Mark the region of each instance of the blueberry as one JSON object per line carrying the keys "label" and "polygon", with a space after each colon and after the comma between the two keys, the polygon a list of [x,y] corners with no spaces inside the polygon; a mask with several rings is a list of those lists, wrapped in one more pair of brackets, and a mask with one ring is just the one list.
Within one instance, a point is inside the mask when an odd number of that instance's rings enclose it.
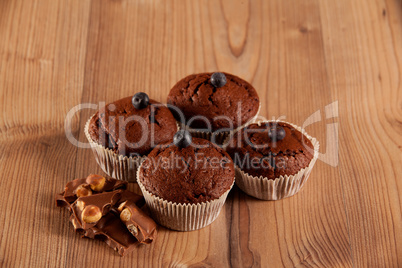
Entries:
{"label": "blueberry", "polygon": [[192,138],[190,133],[188,131],[184,130],[179,130],[174,136],[173,141],[174,145],[175,145],[180,148],[185,148],[189,146],[192,142]]}
{"label": "blueberry", "polygon": [[274,141],[279,141],[285,138],[286,134],[284,128],[275,125],[275,126],[270,127],[268,131],[268,135],[271,140],[271,141],[276,142]]}
{"label": "blueberry", "polygon": [[132,103],[135,109],[142,109],[147,107],[149,103],[149,98],[147,94],[142,92],[139,92],[134,95],[132,99]]}
{"label": "blueberry", "polygon": [[210,79],[211,84],[216,88],[223,87],[227,82],[226,76],[222,73],[218,72],[214,73],[213,73]]}

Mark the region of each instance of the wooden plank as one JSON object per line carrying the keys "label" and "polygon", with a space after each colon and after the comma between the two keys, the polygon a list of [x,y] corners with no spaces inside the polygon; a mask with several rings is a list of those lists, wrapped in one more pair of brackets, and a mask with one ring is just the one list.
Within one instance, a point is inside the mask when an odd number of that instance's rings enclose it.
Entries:
{"label": "wooden plank", "polygon": [[[325,120],[325,106],[330,104],[335,100],[331,94],[325,69],[324,52],[319,8],[318,1],[306,1],[297,3],[281,2],[277,5],[272,7],[272,13],[278,13],[277,17],[265,16],[271,19],[263,25],[269,25],[274,24],[273,28],[277,34],[270,33],[271,44],[269,61],[267,94],[269,118],[285,117],[286,120],[303,126],[307,118],[315,112],[320,112],[323,120],[307,127],[306,130],[320,141],[321,152],[326,152],[337,141],[333,139],[327,140],[328,132],[327,125],[335,120]],[[345,267],[352,266],[346,216],[344,210],[341,181],[337,173],[337,169],[319,161],[303,191],[297,195],[279,202],[274,202],[275,224],[268,226],[268,230],[276,230],[268,238],[266,244],[272,244],[270,237],[277,237],[281,261],[284,266],[293,267],[302,265],[309,266],[341,266]],[[254,218],[260,218],[266,204],[258,203]],[[271,266],[275,266],[280,260],[272,261],[261,253],[261,258],[267,258],[261,263],[267,263]],[[259,233],[254,233],[254,240],[255,248],[261,249],[261,243],[259,239]],[[267,212],[265,221],[272,217],[272,212]],[[274,97],[270,98],[271,90]],[[281,22],[276,26],[275,21]],[[278,254],[272,253],[273,257]],[[256,227],[252,226],[251,231]]]}
{"label": "wooden plank", "polygon": [[[271,6],[260,3],[243,3],[244,9],[224,9],[229,4],[223,3],[218,9],[211,3],[195,3],[190,6],[176,6],[172,3],[161,7],[146,3],[111,2],[107,5],[94,2],[91,11],[90,33],[86,66],[85,91],[83,101],[103,100],[107,102],[131,94],[132,90],[120,85],[123,81],[156,96],[158,101],[163,101],[170,87],[179,78],[188,74],[186,70],[182,73],[181,67],[167,69],[162,65],[154,65],[159,51],[170,54],[177,66],[186,65],[192,54],[216,57],[216,62],[204,63],[203,67],[190,72],[213,70],[222,65],[224,70],[238,74],[252,81],[261,94],[263,103],[267,100],[272,88],[273,94],[291,96],[278,102],[284,115],[295,105],[301,119],[332,101],[328,93],[319,95],[319,100],[313,107],[302,105],[315,93],[320,94],[322,87],[327,87],[325,70],[320,74],[309,66],[300,70],[298,59],[309,53],[313,63],[323,67],[320,22],[318,14],[310,23],[316,30],[308,35],[300,31],[299,22],[292,19],[298,10],[319,9],[316,1],[304,6],[296,6],[291,9],[295,14],[281,13],[282,21],[289,21],[287,25],[280,24],[274,34],[260,36],[261,31],[276,20],[277,9],[287,10],[288,6],[275,2]],[[202,237],[208,236],[216,239],[198,241],[193,233],[181,233],[162,231],[163,239],[167,241],[164,248],[159,248],[164,257],[162,263],[175,264],[190,264],[229,265],[273,264],[282,262],[286,265],[296,265],[304,262],[351,265],[346,223],[339,178],[330,182],[331,186],[328,191],[328,182],[322,181],[311,185],[310,191],[317,192],[323,189],[331,193],[336,192],[335,196],[313,197],[302,203],[294,198],[274,204],[267,202],[258,202],[235,191],[229,199],[223,214],[226,218],[200,231]],[[275,76],[276,71],[264,61],[276,63],[271,57],[281,48],[287,66],[295,66],[285,73],[286,77],[302,83],[299,92],[305,93],[294,95],[295,86],[282,85],[280,92],[274,85],[284,83]],[[335,215],[314,223],[314,217],[321,218],[319,207],[315,207],[315,216],[307,217],[298,211],[311,206],[316,198],[325,200]],[[79,150],[76,171],[94,165],[89,151]],[[139,7],[143,15],[152,20],[152,24],[139,23],[130,28],[133,34],[128,33],[124,28],[137,17]],[[71,248],[68,265],[77,266],[79,253],[82,248],[81,244],[69,244]],[[202,20],[201,33],[189,31],[176,21],[189,21],[189,29],[198,19]],[[269,77],[268,88],[253,80],[259,64],[267,68],[259,68],[260,75]],[[139,266],[144,264],[139,257],[146,253],[141,250],[125,258],[130,262],[137,261]],[[165,43],[161,26],[174,32],[171,43]],[[338,176],[334,170],[325,167],[317,174],[318,178],[327,174]],[[145,87],[148,80],[164,84],[157,89]],[[83,110],[81,129],[92,112]],[[318,75],[319,81],[312,84],[305,77],[311,77],[312,73]],[[238,16],[251,17],[242,24],[235,21]],[[193,45],[196,39],[206,40],[204,47]],[[165,81],[158,75],[166,72],[166,77],[173,77],[172,81]],[[209,256],[207,251],[200,251],[205,247],[216,253],[214,257]],[[273,114],[278,111],[274,105],[265,108]],[[95,264],[100,258],[96,255],[88,261]],[[270,38],[275,40],[268,51],[265,45],[270,42]],[[239,31],[246,40],[235,40]],[[300,228],[306,220],[310,222],[304,231]],[[100,249],[98,256],[108,254],[106,249]],[[141,43],[137,45],[136,35],[142,37]],[[118,43],[124,53],[114,47]],[[273,15],[263,18],[263,12]],[[272,215],[280,220],[271,221]],[[143,43],[153,45],[144,48]],[[222,241],[227,241],[226,235],[230,240],[222,245]],[[331,228],[337,228],[335,232],[331,233]],[[307,17],[303,16],[298,19],[302,21]],[[181,12],[185,8],[189,13]],[[143,77],[135,81],[136,76]],[[174,252],[173,244],[178,248]],[[274,250],[268,254],[268,248]],[[212,23],[210,17],[216,18]],[[183,39],[185,33],[190,34]],[[289,233],[288,228],[295,231]],[[297,221],[289,220],[296,217]]]}
{"label": "wooden plank", "polygon": [[1,94],[0,141],[2,149],[0,167],[4,179],[0,183],[1,194],[0,202],[4,212],[0,217],[0,233],[1,237],[0,256],[0,267],[37,267],[46,265],[55,267],[65,262],[67,249],[65,237],[72,234],[67,225],[60,225],[68,220],[65,213],[60,213],[54,206],[53,200],[55,191],[60,191],[67,180],[75,176],[73,168],[75,161],[75,153],[77,149],[66,140],[64,132],[64,119],[68,110],[81,101],[84,74],[83,61],[86,49],[89,8],[89,1],[0,1],[0,80]]}
{"label": "wooden plank", "polygon": [[[401,172],[401,107],[402,25],[401,2],[391,0],[334,2],[313,0],[300,2],[276,1],[135,1],[117,0],[67,1],[5,1],[0,1],[0,99],[2,110],[0,121],[0,169],[4,179],[0,180],[0,204],[4,211],[0,215],[0,267],[42,267],[110,266],[167,267],[185,266],[206,267],[293,267],[297,266],[338,267],[396,267],[401,265],[402,236],[401,197],[402,182],[396,178]],[[246,195],[235,187],[218,219],[210,226],[196,232],[176,232],[161,228],[156,241],[137,250],[122,259],[102,242],[82,238],[72,231],[67,212],[56,208],[53,202],[54,193],[60,191],[68,180],[95,172],[102,173],[89,149],[77,148],[66,139],[64,131],[64,116],[77,104],[110,102],[142,90],[163,103],[171,87],[177,80],[191,73],[216,70],[231,72],[249,80],[257,89],[263,105],[261,114],[267,118],[286,116],[286,120],[302,126],[311,114],[320,114],[321,120],[306,127],[307,132],[320,140],[322,157],[302,191],[293,197],[274,202],[260,201]],[[85,109],[73,115],[72,132],[81,141],[85,141],[82,127],[95,110]],[[337,145],[336,130],[330,126],[339,126],[339,166],[335,149]],[[330,105],[338,100],[339,109],[330,111]]]}
{"label": "wooden plank", "polygon": [[2,138],[38,134],[42,134],[49,130],[63,130],[64,120],[67,111],[73,106],[80,103],[83,87],[83,62],[86,49],[89,2],[85,1],[76,2],[72,1],[30,1],[26,3],[19,1],[2,1],[2,17],[0,27],[1,36],[3,37],[0,41],[0,55],[2,55],[0,64],[0,77],[2,92],[2,117],[0,122]]}
{"label": "wooden plank", "polygon": [[401,206],[402,181],[397,177],[402,173],[401,158],[401,124],[401,99],[402,93],[400,79],[402,73],[401,64],[401,3],[377,1],[367,6],[364,2],[337,1],[322,3],[321,7],[327,67],[331,89],[339,99],[341,128],[340,133],[340,174],[344,188],[345,201],[351,239],[352,251],[355,265],[359,267],[372,267],[401,266],[401,255],[402,227]]}

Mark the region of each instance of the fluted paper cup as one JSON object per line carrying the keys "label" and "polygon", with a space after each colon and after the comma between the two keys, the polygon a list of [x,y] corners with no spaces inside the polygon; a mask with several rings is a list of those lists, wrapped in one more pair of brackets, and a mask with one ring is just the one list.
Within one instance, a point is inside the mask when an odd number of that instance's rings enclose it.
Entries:
{"label": "fluted paper cup", "polygon": [[214,134],[215,138],[214,142],[219,145],[223,144],[223,143],[227,137],[228,137],[233,133],[247,126],[252,123],[254,123],[258,116],[261,108],[261,102],[258,109],[258,110],[255,116],[248,121],[244,124],[237,128],[231,131],[217,131],[213,132],[198,130],[190,127],[180,122],[178,124],[180,125],[180,129],[184,129],[189,131],[192,136],[193,137],[202,138],[207,140],[212,141],[212,137]]}
{"label": "fluted paper cup", "polygon": [[[262,121],[257,124],[272,122],[281,122],[289,124],[299,131],[310,140],[314,148],[314,155],[308,166],[302,169],[294,175],[290,175],[280,176],[274,179],[270,179],[266,177],[260,176],[259,177],[250,175],[242,170],[235,164],[236,184],[242,191],[251,196],[264,200],[278,200],[295,195],[296,193],[300,191],[307,180],[315,163],[318,158],[319,152],[319,142],[314,138],[308,135],[302,128],[290,123],[282,121]],[[224,144],[228,144],[230,136],[224,142]]]}
{"label": "fluted paper cup", "polygon": [[[139,179],[138,179],[138,183],[145,199],[147,205],[153,217],[153,219],[163,226],[173,230],[182,231],[191,231],[200,229],[209,225],[217,218],[226,200],[227,196],[234,184],[231,185],[230,189],[217,199],[205,202],[194,204],[180,204],[162,199],[147,191]],[[139,178],[139,168],[137,171],[137,177]]]}
{"label": "fluted paper cup", "polygon": [[87,122],[84,129],[85,135],[89,142],[94,155],[96,161],[103,171],[111,177],[121,180],[131,182],[136,182],[136,172],[141,163],[145,160],[146,156],[135,156],[129,157],[120,155],[105,147],[95,142],[91,137],[89,133],[89,124],[92,116]]}

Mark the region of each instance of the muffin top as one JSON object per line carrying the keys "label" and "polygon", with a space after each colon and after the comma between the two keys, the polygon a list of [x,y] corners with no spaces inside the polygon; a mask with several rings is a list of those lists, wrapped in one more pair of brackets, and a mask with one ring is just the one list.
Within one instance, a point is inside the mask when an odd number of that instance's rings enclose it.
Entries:
{"label": "muffin top", "polygon": [[149,105],[142,109],[135,109],[132,103],[132,97],[127,97],[106,105],[105,107],[101,109],[91,118],[88,131],[92,139],[97,143],[121,155],[128,156],[140,156],[148,154],[157,144],[168,142],[172,139],[177,130],[177,126],[176,121],[169,109],[160,103],[153,100],[149,100]]}
{"label": "muffin top", "polygon": [[[262,176],[271,179],[277,178],[281,175],[294,175],[302,169],[307,167],[313,158],[312,150],[314,149],[310,140],[299,131],[289,124],[282,122],[271,122],[259,124],[255,123],[248,126],[235,133],[226,149],[228,153],[232,158],[235,164],[245,172],[253,176]],[[273,129],[281,134],[283,139],[272,135]]]}
{"label": "muffin top", "polygon": [[[211,77],[214,73],[201,73],[187,76],[178,82],[174,86],[169,93],[167,102],[181,109],[185,117],[187,124],[192,128],[198,129],[207,128],[206,120],[196,120],[188,122],[193,116],[204,116],[211,124],[212,131],[227,128],[234,129],[246,123],[257,114],[259,107],[259,98],[257,92],[251,84],[240,78],[231,74],[223,73],[226,77],[226,84],[220,87],[215,87],[211,82]],[[215,118],[218,116],[224,116],[224,118]],[[232,122],[233,126],[229,123]]]}
{"label": "muffin top", "polygon": [[192,144],[185,148],[180,148],[173,144],[159,145],[151,152],[141,166],[139,173],[139,180],[147,191],[165,200],[177,203],[186,204],[191,204],[209,201],[216,199],[229,190],[234,181],[235,172],[233,163],[229,156],[224,150],[212,143],[206,140],[198,138],[192,138]]}

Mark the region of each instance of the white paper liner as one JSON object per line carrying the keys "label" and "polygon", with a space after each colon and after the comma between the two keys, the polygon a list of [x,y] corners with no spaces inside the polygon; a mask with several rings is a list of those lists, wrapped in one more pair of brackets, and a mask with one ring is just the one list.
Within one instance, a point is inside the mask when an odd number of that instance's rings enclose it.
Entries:
{"label": "white paper liner", "polygon": [[[281,122],[289,124],[306,136],[311,142],[314,148],[314,155],[309,165],[294,175],[290,175],[280,176],[272,180],[262,176],[253,176],[243,171],[237,166],[235,164],[236,178],[236,185],[243,191],[249,195],[264,200],[278,200],[292,196],[301,190],[304,184],[307,180],[315,163],[318,158],[319,152],[319,142],[307,134],[304,129],[288,122],[276,120],[270,120],[268,121],[264,121],[258,122],[258,124],[272,122]],[[230,136],[224,142],[224,144],[228,144]]]}
{"label": "white paper liner", "polygon": [[[145,199],[147,205],[153,217],[153,219],[163,226],[173,230],[182,231],[191,231],[203,228],[211,224],[218,216],[226,200],[227,196],[234,184],[234,181],[229,189],[223,195],[216,199],[210,201],[193,204],[180,204],[162,199],[147,191],[139,179],[138,179],[138,183]],[[139,174],[140,168],[137,169],[137,177],[139,178]]]}
{"label": "white paper liner", "polygon": [[213,142],[219,145],[223,144],[226,138],[240,129],[241,129],[247,126],[252,123],[254,123],[258,116],[261,108],[261,104],[260,102],[258,110],[255,116],[253,117],[248,121],[244,124],[237,128],[231,131],[211,132],[194,129],[180,122],[177,123],[180,125],[180,129],[184,129],[189,131],[191,133],[192,137],[202,138],[208,140],[212,142],[212,135],[215,135],[215,141]]}

